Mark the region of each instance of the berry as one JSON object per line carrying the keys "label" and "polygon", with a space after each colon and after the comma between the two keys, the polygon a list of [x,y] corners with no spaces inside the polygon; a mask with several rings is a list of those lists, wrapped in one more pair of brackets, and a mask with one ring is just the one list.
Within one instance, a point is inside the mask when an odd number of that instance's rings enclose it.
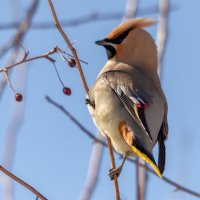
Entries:
{"label": "berry", "polygon": [[24,99],[23,98],[22,94],[18,93],[16,93],[15,96],[15,100],[19,102],[20,102]]}
{"label": "berry", "polygon": [[64,87],[63,89],[63,93],[66,95],[70,96],[71,94],[71,89],[67,87]]}
{"label": "berry", "polygon": [[68,61],[68,65],[71,67],[75,67],[76,65],[76,63],[75,59],[71,58],[69,58]]}

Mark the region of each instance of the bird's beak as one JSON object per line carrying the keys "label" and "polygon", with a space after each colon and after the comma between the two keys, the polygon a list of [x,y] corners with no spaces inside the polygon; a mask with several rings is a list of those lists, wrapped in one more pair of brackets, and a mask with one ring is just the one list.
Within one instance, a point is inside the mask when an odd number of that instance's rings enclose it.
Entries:
{"label": "bird's beak", "polygon": [[95,44],[103,46],[113,46],[114,47],[115,46],[111,41],[110,39],[106,38],[105,39],[99,40],[95,42]]}
{"label": "bird's beak", "polygon": [[114,45],[110,40],[111,39],[106,38],[105,39],[99,40],[94,43],[101,46],[105,46],[103,47],[107,46],[110,46],[115,47],[115,43]]}
{"label": "bird's beak", "polygon": [[106,48],[106,50],[108,58],[109,59],[113,58],[116,53],[115,46],[115,44],[111,43],[111,41],[109,39],[105,38],[105,39],[94,42],[98,45],[100,45]]}
{"label": "bird's beak", "polygon": [[109,43],[105,40],[107,39],[102,39],[104,40],[99,40],[95,42],[95,44],[103,46],[107,45]]}

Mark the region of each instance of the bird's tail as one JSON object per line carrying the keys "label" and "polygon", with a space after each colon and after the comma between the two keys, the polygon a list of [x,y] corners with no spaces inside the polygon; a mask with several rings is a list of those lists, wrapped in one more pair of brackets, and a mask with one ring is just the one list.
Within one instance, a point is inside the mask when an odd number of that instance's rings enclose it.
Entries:
{"label": "bird's tail", "polygon": [[162,177],[162,175],[156,163],[152,154],[147,155],[147,154],[144,153],[134,146],[131,146],[132,150],[140,157],[143,159],[152,166],[156,173],[161,179]]}

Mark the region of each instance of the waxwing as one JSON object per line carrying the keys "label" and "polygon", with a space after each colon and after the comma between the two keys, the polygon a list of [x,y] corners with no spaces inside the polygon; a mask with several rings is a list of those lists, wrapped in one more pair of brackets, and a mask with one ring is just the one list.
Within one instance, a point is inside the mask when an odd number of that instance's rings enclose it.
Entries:
{"label": "waxwing", "polygon": [[[131,19],[120,25],[109,33],[105,39],[97,41],[96,44],[101,45],[106,49],[108,60],[100,72],[94,84],[87,95],[86,101],[90,113],[96,126],[104,136],[107,135],[110,139],[115,150],[124,157],[123,161],[119,168],[111,170],[109,174],[112,180],[115,174],[119,176],[127,156],[139,156],[151,165],[159,177],[162,177],[165,165],[165,141],[168,135],[167,112],[167,102],[161,87],[160,81],[157,72],[157,50],[154,41],[148,32],[142,29],[156,23],[152,19],[144,18]],[[153,148],[158,141],[158,163],[157,165],[152,152]]]}

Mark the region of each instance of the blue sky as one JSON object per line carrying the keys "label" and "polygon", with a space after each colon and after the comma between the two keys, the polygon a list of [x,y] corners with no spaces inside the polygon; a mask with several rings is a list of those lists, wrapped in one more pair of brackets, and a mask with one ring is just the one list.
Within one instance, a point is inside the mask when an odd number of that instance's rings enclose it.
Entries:
{"label": "blue sky", "polygon": [[[92,147],[92,143],[69,119],[53,106],[46,102],[44,96],[48,95],[61,104],[92,132],[96,134],[96,130],[84,102],[85,96],[77,70],[71,69],[61,60],[59,56],[55,55],[57,66],[65,85],[72,89],[72,94],[69,98],[63,94],[61,86],[51,63],[46,60],[38,60],[29,64],[28,66],[16,67],[11,79],[17,90],[22,91],[18,80],[24,75],[21,73],[27,73],[27,81],[23,92],[25,108],[23,123],[18,133],[16,146],[14,154],[14,162],[12,172],[35,187],[50,200],[66,199],[74,200],[79,198],[87,173],[88,164]],[[198,99],[200,98],[199,89],[200,80],[199,76],[200,70],[199,48],[200,40],[200,27],[198,21],[200,17],[199,8],[200,2],[196,0],[186,1],[177,0],[170,3],[178,6],[177,10],[170,13],[169,22],[169,37],[163,63],[163,75],[162,85],[168,100],[169,108],[168,120],[170,129],[167,144],[167,163],[164,175],[185,186],[199,192],[199,181],[200,177],[199,170],[200,163],[199,152],[199,112]],[[76,40],[75,47],[80,58],[86,61],[90,64],[82,66],[89,86],[93,83],[99,71],[106,61],[106,55],[104,49],[94,44],[96,40],[104,38],[110,30],[119,24],[121,20],[94,22],[75,27],[68,27],[64,28],[71,41]],[[123,11],[125,7],[125,1],[119,0],[99,0],[95,1],[89,0],[82,1],[78,0],[70,1],[54,1],[56,10],[60,19],[70,19],[86,15],[93,12],[106,12]],[[26,49],[30,51],[30,56],[38,55],[46,52],[57,45],[63,48],[67,47],[55,28],[43,30],[30,30],[27,35],[23,44]],[[148,200],[172,199],[177,200],[190,200],[195,198],[185,193],[179,192],[174,192],[174,188],[149,173],[147,196]],[[7,85],[4,96],[0,101],[0,162],[3,163],[3,153],[5,146],[5,134],[8,129],[12,108],[18,109],[22,105],[14,101],[13,93]],[[103,153],[102,163],[100,169],[98,185],[92,197],[95,200],[103,199],[107,200],[114,199],[113,186],[107,175],[110,164],[107,148]],[[135,166],[127,162],[119,179],[120,188],[123,200],[136,199],[135,182]],[[53,21],[47,2],[41,0],[37,13],[34,18],[34,22],[40,22]],[[11,1],[2,0],[0,10],[0,23],[12,21],[11,6]],[[33,194],[14,182],[16,199],[34,199]],[[12,37],[14,30],[10,31],[0,30],[0,45],[2,45]],[[20,19],[22,19],[30,1],[21,0]],[[139,9],[146,6],[158,4],[156,0],[140,1]],[[149,29],[154,39],[156,36],[156,26]],[[0,59],[0,65],[4,67],[8,55]],[[147,16],[157,18],[156,14]],[[117,165],[121,162],[117,159]],[[24,72],[25,67],[29,70]]]}

